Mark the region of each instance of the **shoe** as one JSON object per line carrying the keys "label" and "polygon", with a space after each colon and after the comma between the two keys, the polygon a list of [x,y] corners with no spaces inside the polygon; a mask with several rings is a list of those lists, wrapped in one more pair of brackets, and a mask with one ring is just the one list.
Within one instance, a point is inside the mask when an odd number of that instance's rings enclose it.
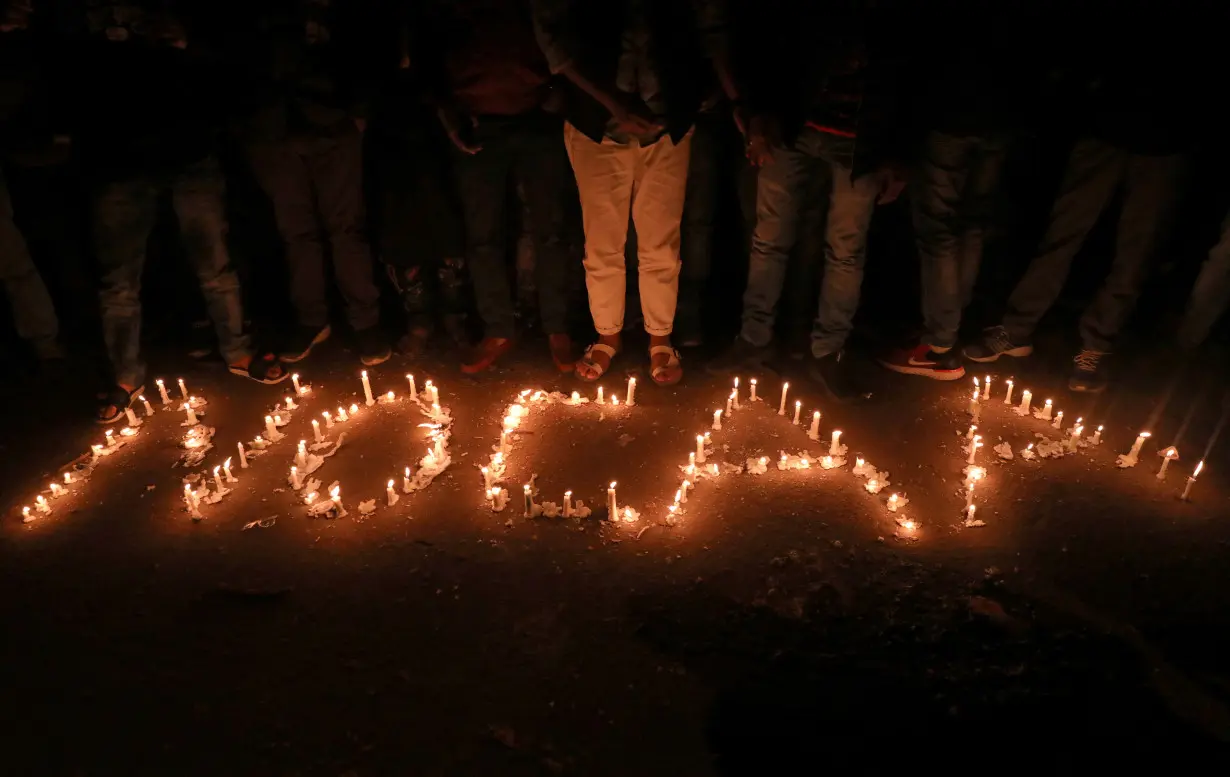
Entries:
{"label": "shoe", "polygon": [[1077,392],[1099,393],[1105,390],[1108,384],[1107,370],[1105,364],[1107,353],[1090,349],[1081,349],[1073,359],[1073,367],[1068,383],[1070,390]]}
{"label": "shoe", "polygon": [[366,366],[376,366],[388,360],[392,352],[388,337],[380,327],[378,325],[359,330],[354,333],[360,356],[361,363]]}
{"label": "shoe", "polygon": [[308,356],[314,346],[328,340],[331,334],[331,327],[327,324],[321,327],[304,325],[297,326],[294,331],[290,333],[283,347],[278,355],[283,362],[294,363],[302,360]]}
{"label": "shoe", "polygon": [[772,348],[768,346],[756,346],[739,336],[733,342],[726,350],[711,359],[706,366],[706,371],[715,375],[730,375],[741,372],[753,372],[764,369],[772,355]]}
{"label": "shoe", "polygon": [[962,352],[966,359],[981,363],[994,362],[1002,355],[1017,357],[1026,357],[1033,353],[1033,345],[1026,343],[1015,343],[1011,340],[1005,327],[1001,326],[994,326],[985,330],[981,341],[965,347]]}
{"label": "shoe", "polygon": [[513,347],[513,340],[509,338],[492,338],[488,337],[479,342],[472,350],[470,354],[460,368],[464,374],[475,374],[483,371],[492,366],[496,361]]}
{"label": "shoe", "polygon": [[916,375],[938,380],[950,381],[962,378],[966,374],[956,351],[951,348],[940,350],[921,342],[916,347],[896,349],[877,359],[880,364],[889,370],[903,374]]}
{"label": "shoe", "polygon": [[851,366],[844,356],[844,350],[836,353],[812,359],[807,372],[809,378],[833,400],[840,403],[854,402],[869,399],[871,394],[855,380],[851,372]]}

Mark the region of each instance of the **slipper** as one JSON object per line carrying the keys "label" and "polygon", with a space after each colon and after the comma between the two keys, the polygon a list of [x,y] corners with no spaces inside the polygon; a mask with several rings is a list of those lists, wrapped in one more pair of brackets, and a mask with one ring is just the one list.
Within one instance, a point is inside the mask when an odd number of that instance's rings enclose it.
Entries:
{"label": "slipper", "polygon": [[602,378],[609,369],[609,366],[605,368],[593,359],[593,353],[605,354],[613,365],[614,358],[619,353],[614,347],[601,343],[594,343],[587,348],[581,360],[577,363],[577,367],[584,366],[594,373],[594,377],[586,377],[580,369],[575,370],[577,377],[584,382],[592,383]]}
{"label": "slipper", "polygon": [[661,345],[650,347],[649,352],[651,360],[655,355],[668,354],[669,358],[666,364],[661,365],[651,368],[651,377],[658,386],[672,386],[678,384],[682,378],[683,374],[681,369],[677,369],[680,365],[680,356],[677,350],[667,345]]}
{"label": "slipper", "polygon": [[98,395],[99,404],[97,410],[95,421],[101,425],[105,425],[115,423],[125,416],[125,411],[133,405],[139,395],[144,393],[145,388],[143,384],[130,392],[117,385],[105,393]]}
{"label": "slipper", "polygon": [[277,384],[290,377],[289,373],[283,366],[280,360],[271,353],[253,357],[248,366],[228,365],[228,370],[233,374],[239,375],[264,384]]}

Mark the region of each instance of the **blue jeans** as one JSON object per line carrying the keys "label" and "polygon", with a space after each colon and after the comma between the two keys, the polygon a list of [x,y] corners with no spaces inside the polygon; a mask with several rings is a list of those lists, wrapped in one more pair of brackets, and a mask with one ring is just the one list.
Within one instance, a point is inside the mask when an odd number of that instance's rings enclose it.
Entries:
{"label": "blue jeans", "polygon": [[922,305],[927,345],[948,349],[956,344],[962,313],[969,302],[980,266],[985,232],[990,222],[994,196],[1000,177],[1007,148],[1006,138],[998,136],[959,136],[932,132],[926,137],[923,156],[911,186],[913,218],[921,264]]}
{"label": "blue jeans", "polygon": [[811,335],[811,352],[816,359],[841,350],[851,330],[859,301],[869,227],[882,182],[878,175],[868,174],[852,179],[850,169],[856,140],[805,128],[792,148],[775,148],[773,162],[760,170],[757,182],[756,224],[752,238],[748,284],[744,295],[741,337],[753,345],[765,346],[771,343],[777,305],[783,289],[789,255],[798,235],[802,197],[811,176],[828,176],[830,194],[826,225],[823,275],[818,312]]}
{"label": "blue jeans", "polygon": [[1188,349],[1196,348],[1204,342],[1213,326],[1225,311],[1230,301],[1230,212],[1222,223],[1220,240],[1210,251],[1195,282],[1178,334],[1179,344]]}
{"label": "blue jeans", "polygon": [[93,201],[93,238],[102,276],[100,298],[104,340],[117,384],[138,388],[145,380],[145,367],[140,354],[141,316],[141,282],[149,236],[155,225],[160,197],[169,192],[179,223],[186,256],[193,265],[215,329],[221,353],[229,364],[251,355],[250,338],[244,333],[240,284],[231,262],[225,241],[227,223],[224,212],[224,179],[215,159],[208,158],[176,172],[162,175],[148,175],[107,182]]}

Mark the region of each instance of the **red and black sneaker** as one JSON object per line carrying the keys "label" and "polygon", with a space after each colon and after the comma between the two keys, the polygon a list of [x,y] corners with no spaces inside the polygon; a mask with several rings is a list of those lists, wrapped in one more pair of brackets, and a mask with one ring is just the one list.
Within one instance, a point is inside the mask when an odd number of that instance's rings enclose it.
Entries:
{"label": "red and black sneaker", "polygon": [[904,374],[917,375],[937,380],[958,380],[966,374],[956,350],[950,348],[941,350],[923,343],[912,348],[897,349],[878,359],[879,363],[889,370]]}

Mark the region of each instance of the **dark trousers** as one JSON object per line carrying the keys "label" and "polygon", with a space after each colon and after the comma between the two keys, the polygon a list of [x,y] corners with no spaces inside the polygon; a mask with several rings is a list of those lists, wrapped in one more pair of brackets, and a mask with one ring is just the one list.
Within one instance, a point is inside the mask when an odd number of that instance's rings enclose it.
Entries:
{"label": "dark trousers", "polygon": [[726,177],[722,168],[727,163],[724,124],[732,122],[727,114],[702,113],[698,118],[693,133],[681,232],[681,266],[679,294],[675,328],[693,331],[700,329],[702,302],[712,266],[713,242],[722,183]]}
{"label": "dark trousers", "polygon": [[1185,167],[1184,155],[1152,156],[1134,154],[1097,139],[1085,139],[1073,148],[1040,250],[1011,295],[1003,323],[1014,342],[1027,342],[1043,315],[1048,311],[1064,288],[1073,259],[1117,190],[1123,188],[1123,205],[1118,221],[1115,254],[1110,272],[1080,320],[1080,334],[1085,348],[1106,353],[1134,308],[1152,260],[1171,223]]}
{"label": "dark trousers", "polygon": [[253,166],[259,180],[273,203],[275,218],[284,244],[290,273],[290,293],[300,325],[322,328],[328,321],[325,269],[325,240],[330,248],[335,280],[345,302],[348,321],[356,332],[377,325],[379,318],[379,292],[374,282],[371,252],[366,233],[362,179],[362,135],[357,132],[340,137],[293,139],[253,148]]}
{"label": "dark trousers", "polygon": [[515,308],[509,282],[507,226],[511,176],[522,183],[536,258],[536,273],[540,315],[544,331],[550,335],[567,332],[567,283],[568,243],[566,234],[564,199],[569,165],[562,139],[562,121],[545,114],[514,117],[480,117],[473,138],[483,149],[474,155],[454,152],[455,172],[465,226],[467,263],[475,293],[476,305],[488,337],[509,338],[515,334]]}

